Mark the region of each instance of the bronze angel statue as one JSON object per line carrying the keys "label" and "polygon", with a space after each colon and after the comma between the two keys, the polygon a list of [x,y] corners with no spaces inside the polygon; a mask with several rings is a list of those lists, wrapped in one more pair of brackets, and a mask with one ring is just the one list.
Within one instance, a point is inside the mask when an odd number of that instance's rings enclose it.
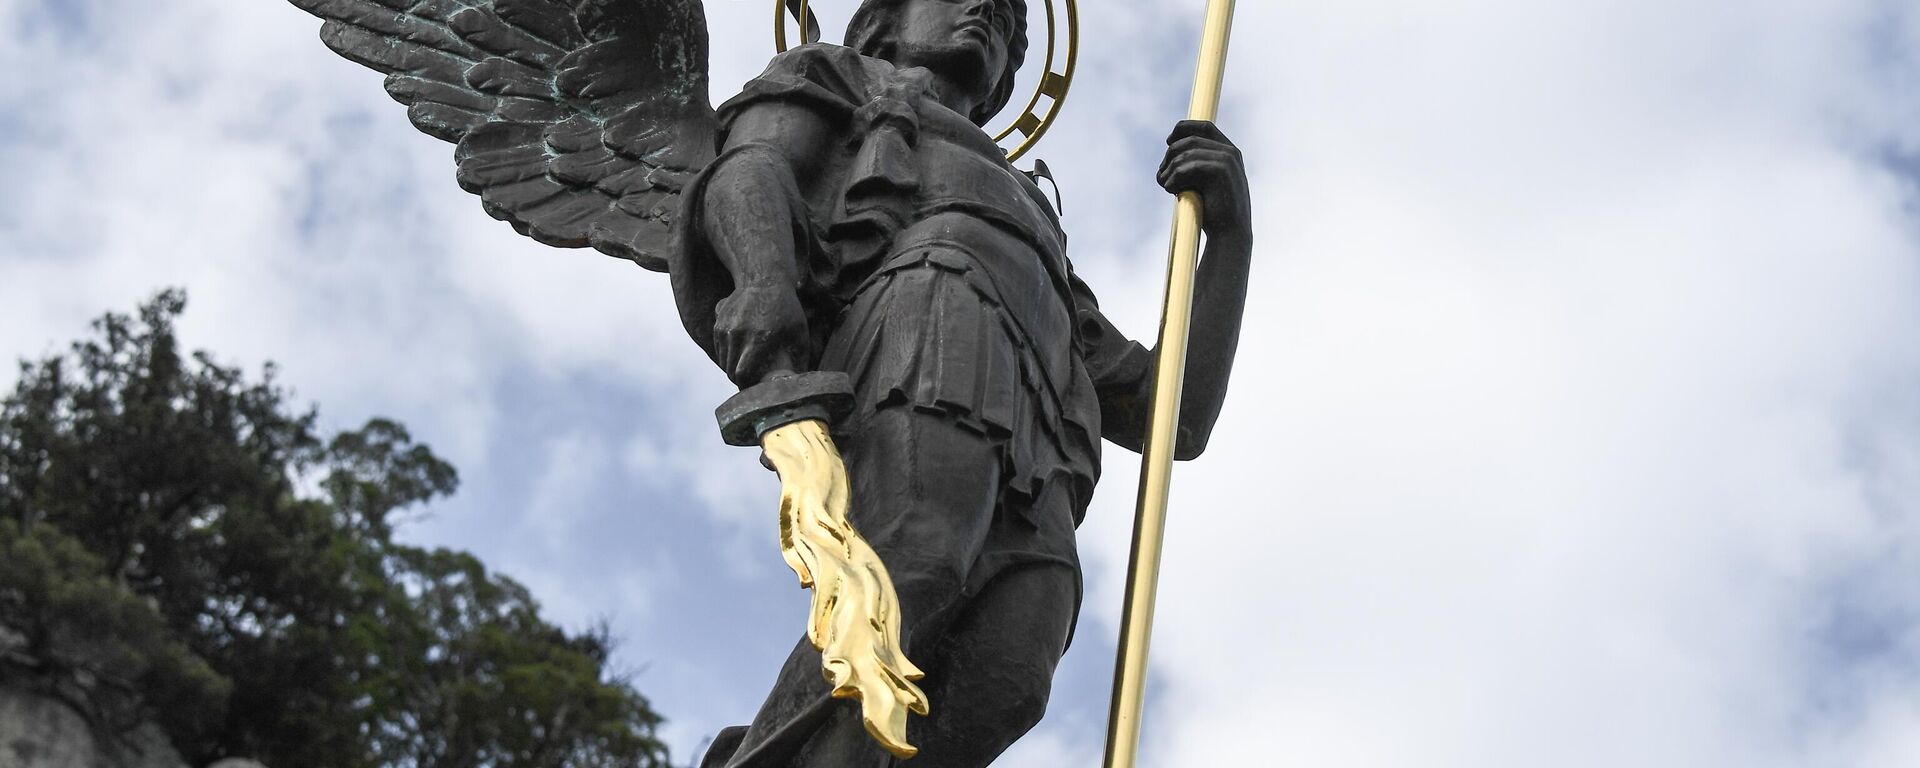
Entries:
{"label": "bronze angel statue", "polygon": [[[722,730],[701,765],[711,768],[876,768],[909,758],[927,768],[986,766],[1039,720],[1075,622],[1082,590],[1074,536],[1099,476],[1101,439],[1139,451],[1155,353],[1117,332],[1073,269],[1055,207],[981,127],[1008,104],[1028,46],[1026,0],[862,0],[840,45],[813,42],[786,50],[717,110],[709,106],[706,17],[700,0],[291,0],[323,20],[322,40],[341,55],[387,74],[386,87],[421,131],[456,144],[457,179],[495,217],[548,246],[594,249],[667,274],[685,329],[740,389],[717,409],[725,441],[759,448],[781,477],[780,540],[789,565],[814,592],[811,620],[751,725]],[[1198,455],[1219,414],[1236,345],[1251,251],[1251,206],[1240,152],[1209,122],[1178,123],[1156,181],[1167,190],[1201,195],[1207,244],[1197,278],[1191,371],[1184,392],[1177,455]]]}

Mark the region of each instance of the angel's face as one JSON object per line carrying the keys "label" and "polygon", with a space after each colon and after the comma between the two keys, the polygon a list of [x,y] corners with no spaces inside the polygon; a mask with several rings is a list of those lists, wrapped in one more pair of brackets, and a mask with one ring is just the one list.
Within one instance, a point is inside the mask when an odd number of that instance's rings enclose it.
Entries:
{"label": "angel's face", "polygon": [[992,91],[1007,64],[1010,39],[1015,32],[1016,21],[1006,0],[909,0],[904,3],[894,41],[904,65],[923,66],[936,70],[958,82],[978,89],[976,94],[983,99]]}

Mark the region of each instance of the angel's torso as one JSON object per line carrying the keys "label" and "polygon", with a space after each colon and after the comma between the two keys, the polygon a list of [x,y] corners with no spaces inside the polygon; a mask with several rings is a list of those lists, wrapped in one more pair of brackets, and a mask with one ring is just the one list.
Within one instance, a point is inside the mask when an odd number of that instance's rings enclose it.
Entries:
{"label": "angel's torso", "polygon": [[783,53],[740,99],[721,107],[722,119],[761,100],[807,104],[832,127],[829,155],[817,173],[796,178],[811,210],[820,247],[811,273],[845,309],[817,314],[835,327],[816,329],[828,340],[823,365],[842,367],[876,398],[903,397],[920,405],[966,414],[1031,444],[1013,449],[1028,485],[1056,471],[1080,478],[1082,502],[1097,472],[1098,408],[1076,341],[1076,304],[1060,221],[1035,183],[1007,162],[1003,152],[979,126],[932,98],[924,71],[900,68],[837,46],[812,45]]}
{"label": "angel's torso", "polygon": [[832,127],[829,155],[820,172],[797,178],[831,257],[854,283],[888,255],[915,247],[917,238],[938,238],[991,261],[979,265],[1014,282],[1054,286],[1067,301],[1065,236],[1058,219],[1038,186],[1005,159],[1004,153],[978,125],[934,99],[925,70],[908,69],[837,46],[816,44],[796,48],[774,59],[746,93],[721,108],[723,118],[761,101],[774,100],[807,104]]}

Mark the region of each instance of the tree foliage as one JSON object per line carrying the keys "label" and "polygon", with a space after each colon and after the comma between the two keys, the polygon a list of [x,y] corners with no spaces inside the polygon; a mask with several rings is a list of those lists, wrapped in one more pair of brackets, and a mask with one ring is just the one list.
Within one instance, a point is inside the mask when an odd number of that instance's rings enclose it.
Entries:
{"label": "tree foliage", "polygon": [[470,767],[474,766],[665,766],[664,749],[653,734],[658,718],[625,678],[610,671],[606,628],[571,634],[544,621],[528,591],[463,552],[407,546],[392,538],[397,516],[456,490],[457,472],[394,422],[380,419],[323,440],[313,411],[291,408],[270,367],[257,381],[201,352],[183,356],[173,330],[185,297],[170,290],[142,306],[136,316],[107,314],[66,354],[22,365],[17,387],[0,405],[0,637],[45,681],[82,684],[97,715],[117,723],[146,718],[159,722],[189,759],[202,762],[229,755],[251,756],[273,765]]}

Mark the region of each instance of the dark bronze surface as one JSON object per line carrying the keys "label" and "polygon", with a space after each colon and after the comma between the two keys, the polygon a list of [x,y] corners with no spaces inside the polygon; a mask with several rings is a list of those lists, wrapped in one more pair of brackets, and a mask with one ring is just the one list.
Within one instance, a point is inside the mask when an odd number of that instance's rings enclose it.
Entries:
{"label": "dark bronze surface", "polygon": [[[830,424],[851,484],[850,520],[884,561],[898,591],[904,650],[922,670],[932,713],[909,723],[915,766],[986,766],[1039,719],[1078,610],[1081,585],[1073,535],[1098,478],[1100,438],[1138,451],[1146,430],[1154,353],[1119,334],[1067,260],[1064,231],[1045,195],[979,127],[1006,105],[1025,49],[1023,0],[868,0],[854,13],[845,47],[815,43],[786,51],[717,111],[708,104],[705,14],[698,0],[291,0],[326,21],[321,38],[343,56],[387,73],[387,87],[422,131],[457,144],[458,181],[493,215],[547,245],[593,248],[668,273],[686,330],[741,389],[816,370],[843,373],[852,387],[851,412]],[[1182,122],[1174,129],[1158,183],[1203,196],[1205,234],[1176,455],[1198,456],[1220,412],[1237,342],[1251,251],[1251,208],[1240,153],[1210,122]],[[752,725],[722,732],[703,767],[884,766],[899,761],[866,735],[857,703],[830,698],[815,644],[801,639]],[[780,412],[780,403],[754,401],[752,413]]]}

